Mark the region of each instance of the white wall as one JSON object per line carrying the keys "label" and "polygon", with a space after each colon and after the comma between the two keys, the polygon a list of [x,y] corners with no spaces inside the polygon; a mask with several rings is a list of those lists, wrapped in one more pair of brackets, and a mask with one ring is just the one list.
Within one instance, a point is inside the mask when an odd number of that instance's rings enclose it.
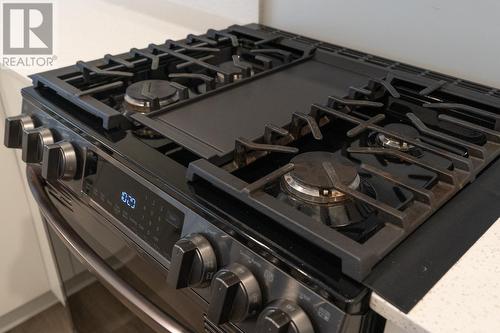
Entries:
{"label": "white wall", "polygon": [[[239,24],[254,23],[258,21],[259,7],[259,0],[143,0],[139,1],[133,0],[102,0],[139,13],[148,15],[157,19],[181,26],[190,28],[192,33],[203,32],[210,28],[221,29],[233,24]],[[165,35],[168,35],[168,31],[165,31]]]}
{"label": "white wall", "polygon": [[[0,149],[0,205],[1,209],[0,256],[0,316],[5,314],[41,295],[49,289],[48,281],[36,232],[32,220],[32,215],[23,183],[15,152],[6,148],[1,144]],[[0,125],[5,122],[5,114],[0,103]],[[0,138],[4,137],[4,126],[0,126]]]}
{"label": "white wall", "polygon": [[311,1],[299,0],[261,0],[261,21],[265,24],[318,39],[434,70],[500,88],[500,0],[420,0],[416,1],[400,0],[315,0]]}

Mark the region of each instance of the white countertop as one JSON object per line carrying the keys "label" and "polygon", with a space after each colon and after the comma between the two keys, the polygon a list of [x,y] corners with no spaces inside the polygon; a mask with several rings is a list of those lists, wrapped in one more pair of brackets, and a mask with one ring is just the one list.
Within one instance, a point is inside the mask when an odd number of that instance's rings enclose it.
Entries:
{"label": "white countertop", "polygon": [[500,218],[483,235],[437,283],[409,313],[405,314],[376,294],[372,294],[370,305],[374,310],[392,322],[390,327],[392,332],[437,332],[441,333],[450,332],[500,332]]}

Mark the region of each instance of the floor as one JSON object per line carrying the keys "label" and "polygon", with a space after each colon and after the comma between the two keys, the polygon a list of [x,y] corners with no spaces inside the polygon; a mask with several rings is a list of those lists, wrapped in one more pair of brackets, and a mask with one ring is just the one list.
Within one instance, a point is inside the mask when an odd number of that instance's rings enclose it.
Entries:
{"label": "floor", "polygon": [[154,332],[140,320],[115,298],[99,283],[94,283],[79,292],[71,296],[69,300],[70,304],[74,310],[73,313],[73,321],[79,333],[138,333]]}
{"label": "floor", "polygon": [[8,333],[64,333],[71,332],[71,325],[65,311],[66,311],[62,305],[56,304],[13,329],[7,332]]}
{"label": "floor", "polygon": [[[78,333],[135,333],[152,332],[152,330],[144,324],[117,300],[99,283],[93,283],[69,297],[69,303],[73,310],[73,320],[76,327],[78,327]],[[70,320],[65,308],[61,305],[57,304],[44,311],[6,333],[72,333]]]}

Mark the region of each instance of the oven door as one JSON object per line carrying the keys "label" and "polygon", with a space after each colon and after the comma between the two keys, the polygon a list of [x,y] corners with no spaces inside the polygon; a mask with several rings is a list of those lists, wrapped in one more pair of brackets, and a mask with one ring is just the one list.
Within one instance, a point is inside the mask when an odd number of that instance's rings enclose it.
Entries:
{"label": "oven door", "polygon": [[145,253],[103,217],[74,198],[69,198],[67,194],[44,183],[35,169],[28,167],[27,172],[31,188],[48,228],[66,298],[66,307],[69,311],[74,330],[81,333],[91,332],[205,332],[203,319],[206,306],[200,298],[190,290],[174,290],[166,286],[166,269]]}

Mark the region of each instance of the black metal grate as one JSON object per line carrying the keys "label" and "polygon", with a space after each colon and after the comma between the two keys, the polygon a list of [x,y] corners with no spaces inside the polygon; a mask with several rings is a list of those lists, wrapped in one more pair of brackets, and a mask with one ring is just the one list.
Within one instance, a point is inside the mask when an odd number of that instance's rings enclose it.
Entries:
{"label": "black metal grate", "polygon": [[[32,76],[34,86],[50,89],[94,116],[102,120],[103,129],[119,128],[126,120],[121,111],[106,102],[108,96],[123,94],[126,87],[134,82],[147,79],[163,79],[175,82],[178,89],[188,91],[178,81],[196,80],[206,84],[206,90],[197,94],[197,96],[229,85],[242,83],[252,75],[257,76],[263,72],[270,71],[309,56],[316,47],[308,44],[313,40],[307,39],[300,42],[288,39],[262,31],[236,25],[220,31],[211,29],[203,36],[188,35],[186,39],[179,41],[166,40],[162,45],[151,44],[145,49],[132,48],[128,53],[117,55],[106,55],[101,59],[89,62],[78,61],[76,65],[50,71]],[[234,61],[234,66],[241,69],[243,78],[240,82],[234,82],[232,74],[219,64],[226,61]],[[184,100],[192,97],[188,94],[184,94]],[[99,98],[99,94],[103,94],[106,98]]]}
{"label": "black metal grate", "polygon": [[[493,107],[465,99],[464,95],[447,93],[438,101],[434,95],[448,90],[447,81],[435,81],[401,72],[389,72],[385,78],[370,79],[363,87],[351,87],[349,95],[340,97],[330,96],[327,105],[313,103],[308,113],[295,112],[289,124],[282,128],[266,127],[264,136],[254,142],[241,138],[235,143],[234,161],[221,167],[215,165],[206,160],[198,160],[189,165],[188,178],[193,181],[200,177],[262,212],[289,229],[333,254],[342,260],[342,272],[359,281],[369,274],[373,266],[440,207],[480,173],[486,166],[500,155],[500,107]],[[322,166],[330,176],[335,189],[376,210],[380,219],[384,221],[383,227],[361,243],[347,237],[337,230],[326,227],[273,197],[266,189],[295,167],[292,163],[276,166],[275,170],[252,181],[247,181],[237,176],[239,169],[249,168],[263,157],[276,152],[294,154],[299,150],[293,145],[300,140],[321,140],[324,129],[330,124],[332,131],[338,131],[334,125],[340,122],[349,125],[342,142],[358,141],[369,132],[382,134],[409,144],[424,152],[450,162],[451,166],[431,162],[408,153],[388,148],[352,145],[345,150],[349,156],[377,156],[399,160],[435,175],[436,180],[425,187],[419,187],[373,164],[361,162],[359,167],[363,172],[382,179],[393,186],[411,193],[412,200],[401,207],[394,207],[384,202],[343,185],[335,179],[335,172],[328,172],[329,165]],[[425,139],[419,141],[386,129],[381,125],[389,114],[389,108],[396,103],[407,103],[413,107],[398,113],[398,120],[414,127]],[[471,131],[485,139],[483,144],[461,137],[463,131]],[[449,132],[440,127],[444,122],[445,128],[457,125],[461,132]]]}

